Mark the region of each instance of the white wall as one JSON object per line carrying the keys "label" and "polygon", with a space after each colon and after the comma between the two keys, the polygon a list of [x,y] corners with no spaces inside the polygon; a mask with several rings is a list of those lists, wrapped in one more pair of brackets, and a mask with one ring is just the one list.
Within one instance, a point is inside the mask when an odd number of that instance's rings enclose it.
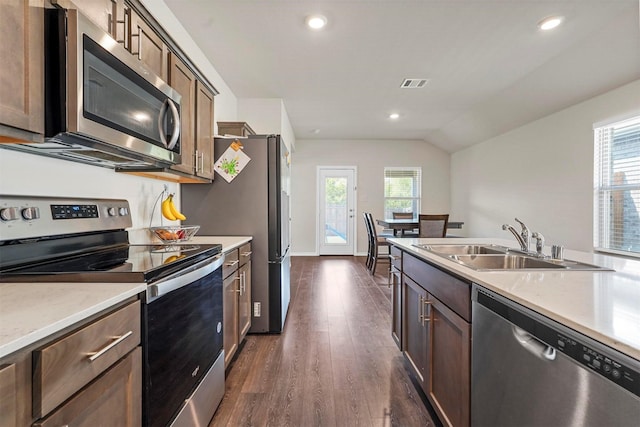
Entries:
{"label": "white wall", "polygon": [[640,80],[629,84],[561,111],[469,148],[453,154],[451,160],[451,198],[452,216],[465,222],[464,234],[468,236],[496,236],[513,238],[508,232],[500,230],[503,223],[515,224],[514,217],[524,220],[532,230],[541,232],[546,238],[548,244],[561,244],[573,249],[591,251],[593,247],[593,123],[640,111]]}
{"label": "white wall", "polygon": [[383,214],[383,180],[384,167],[404,166],[409,167],[422,166],[422,212],[427,213],[449,212],[449,185],[450,155],[442,150],[422,141],[358,140],[302,140],[298,139],[292,163],[291,203],[292,209],[292,227],[291,234],[293,255],[317,255],[316,221],[317,217],[317,166],[357,166],[357,207],[356,218],[357,244],[356,253],[361,254],[366,253],[367,243],[362,213],[366,211],[372,212],[374,218],[381,218]]}
{"label": "white wall", "polygon": [[282,99],[276,98],[238,98],[238,120],[247,122],[257,134],[280,134],[288,148],[293,152],[295,145],[295,136],[287,113]]}
{"label": "white wall", "polygon": [[[0,194],[64,197],[113,198],[123,198],[129,201],[132,217],[133,229],[146,228],[152,219],[151,215],[154,203],[167,184],[168,191],[179,195],[178,185],[174,183],[139,177],[114,171],[110,169],[18,152],[2,149],[0,153]],[[160,225],[159,207],[157,207],[153,219],[153,225]]]}

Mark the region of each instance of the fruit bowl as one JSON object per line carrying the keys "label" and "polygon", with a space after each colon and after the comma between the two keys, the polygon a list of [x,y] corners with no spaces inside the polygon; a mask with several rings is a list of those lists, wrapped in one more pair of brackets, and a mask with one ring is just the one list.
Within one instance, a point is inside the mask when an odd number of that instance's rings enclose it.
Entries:
{"label": "fruit bowl", "polygon": [[197,232],[200,228],[199,224],[192,226],[166,226],[150,227],[150,229],[154,234],[157,237],[164,243],[176,243],[189,241]]}

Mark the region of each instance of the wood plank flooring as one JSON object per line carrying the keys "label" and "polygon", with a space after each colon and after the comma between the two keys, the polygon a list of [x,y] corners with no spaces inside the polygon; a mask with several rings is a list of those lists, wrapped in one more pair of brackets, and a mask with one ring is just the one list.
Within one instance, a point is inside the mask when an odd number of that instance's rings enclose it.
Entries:
{"label": "wood plank flooring", "polygon": [[390,336],[391,313],[390,290],[387,286],[386,265],[380,265],[374,278],[366,270],[363,257],[292,257],[291,302],[284,332],[277,335],[249,335],[227,374],[225,395],[209,427],[235,426],[350,426],[389,426],[418,427],[441,425],[424,404],[424,395],[418,392],[407,371],[404,359]]}

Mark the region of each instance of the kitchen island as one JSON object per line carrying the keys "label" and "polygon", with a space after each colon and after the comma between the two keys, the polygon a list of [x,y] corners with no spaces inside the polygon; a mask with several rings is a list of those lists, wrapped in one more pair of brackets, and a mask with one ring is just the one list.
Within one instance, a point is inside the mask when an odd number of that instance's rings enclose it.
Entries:
{"label": "kitchen island", "polygon": [[[476,333],[487,328],[477,319],[475,294],[482,289],[493,292],[499,297],[516,304],[571,331],[577,331],[602,349],[615,349],[614,363],[598,355],[598,362],[591,362],[592,349],[579,347],[584,356],[576,356],[595,371],[612,366],[615,381],[618,361],[633,366],[640,373],[640,261],[609,256],[567,250],[563,259],[584,263],[590,270],[569,270],[554,264],[544,264],[544,268],[512,269],[474,269],[462,264],[461,259],[482,263],[494,256],[482,250],[496,250],[496,246],[514,247],[511,241],[496,239],[436,239],[390,238],[392,303],[392,336],[403,353],[410,369],[444,426],[469,426],[472,420],[471,410],[473,398],[471,378],[488,367],[486,359],[478,366],[476,350],[489,348],[489,361],[499,354],[510,361],[514,354],[502,354],[503,349],[498,343],[480,342]],[[450,257],[442,252],[463,248],[475,254],[465,257]],[[625,387],[637,388],[637,373],[624,374]],[[498,382],[493,385],[498,396],[505,391]],[[608,421],[607,409],[597,413]],[[503,365],[494,375],[508,367]],[[513,314],[504,312],[508,319]],[[594,265],[605,269],[593,269]]]}
{"label": "kitchen island", "polygon": [[[565,258],[609,268],[615,271],[522,270],[498,271],[477,271],[412,245],[417,244],[452,244],[452,239],[389,238],[393,245],[441,269],[480,285],[629,356],[640,361],[640,260],[569,250],[565,250]],[[492,244],[517,247],[512,240],[489,238],[457,238],[454,244]],[[549,248],[545,248],[545,253],[550,254]]]}

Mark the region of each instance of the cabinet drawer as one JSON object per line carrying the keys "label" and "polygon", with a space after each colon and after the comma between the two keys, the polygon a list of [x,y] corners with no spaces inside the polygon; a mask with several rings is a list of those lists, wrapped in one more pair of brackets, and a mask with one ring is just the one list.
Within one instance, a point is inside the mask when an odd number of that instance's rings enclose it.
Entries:
{"label": "cabinet drawer", "polygon": [[391,263],[397,270],[402,271],[402,251],[398,248],[392,245],[390,248],[391,262]]}
{"label": "cabinet drawer", "polygon": [[252,252],[251,243],[249,243],[242,245],[239,249],[240,265],[243,265],[247,263],[251,258]]}
{"label": "cabinet drawer", "polygon": [[223,266],[223,278],[227,277],[238,269],[239,265],[239,254],[238,249],[234,249],[225,253],[225,260]]}
{"label": "cabinet drawer", "polygon": [[16,376],[16,364],[11,364],[9,365],[0,365],[0,427],[11,427],[17,424],[17,406],[18,386]]}
{"label": "cabinet drawer", "polygon": [[460,316],[467,321],[471,322],[471,284],[456,277],[444,272],[428,263],[409,254],[405,254],[403,258],[403,272],[410,277],[423,288],[444,303]]}
{"label": "cabinet drawer", "polygon": [[140,344],[140,329],[141,317],[140,302],[136,301],[94,322],[47,346],[33,352],[34,371],[33,394],[33,413],[35,417],[40,417],[48,413],[78,390],[91,381],[133,349]]}
{"label": "cabinet drawer", "polygon": [[33,427],[56,427],[65,425],[82,427],[97,426],[107,426],[136,427],[141,425],[142,419],[141,395],[142,389],[141,356],[141,348],[138,347],[109,370],[47,417],[34,423]]}

